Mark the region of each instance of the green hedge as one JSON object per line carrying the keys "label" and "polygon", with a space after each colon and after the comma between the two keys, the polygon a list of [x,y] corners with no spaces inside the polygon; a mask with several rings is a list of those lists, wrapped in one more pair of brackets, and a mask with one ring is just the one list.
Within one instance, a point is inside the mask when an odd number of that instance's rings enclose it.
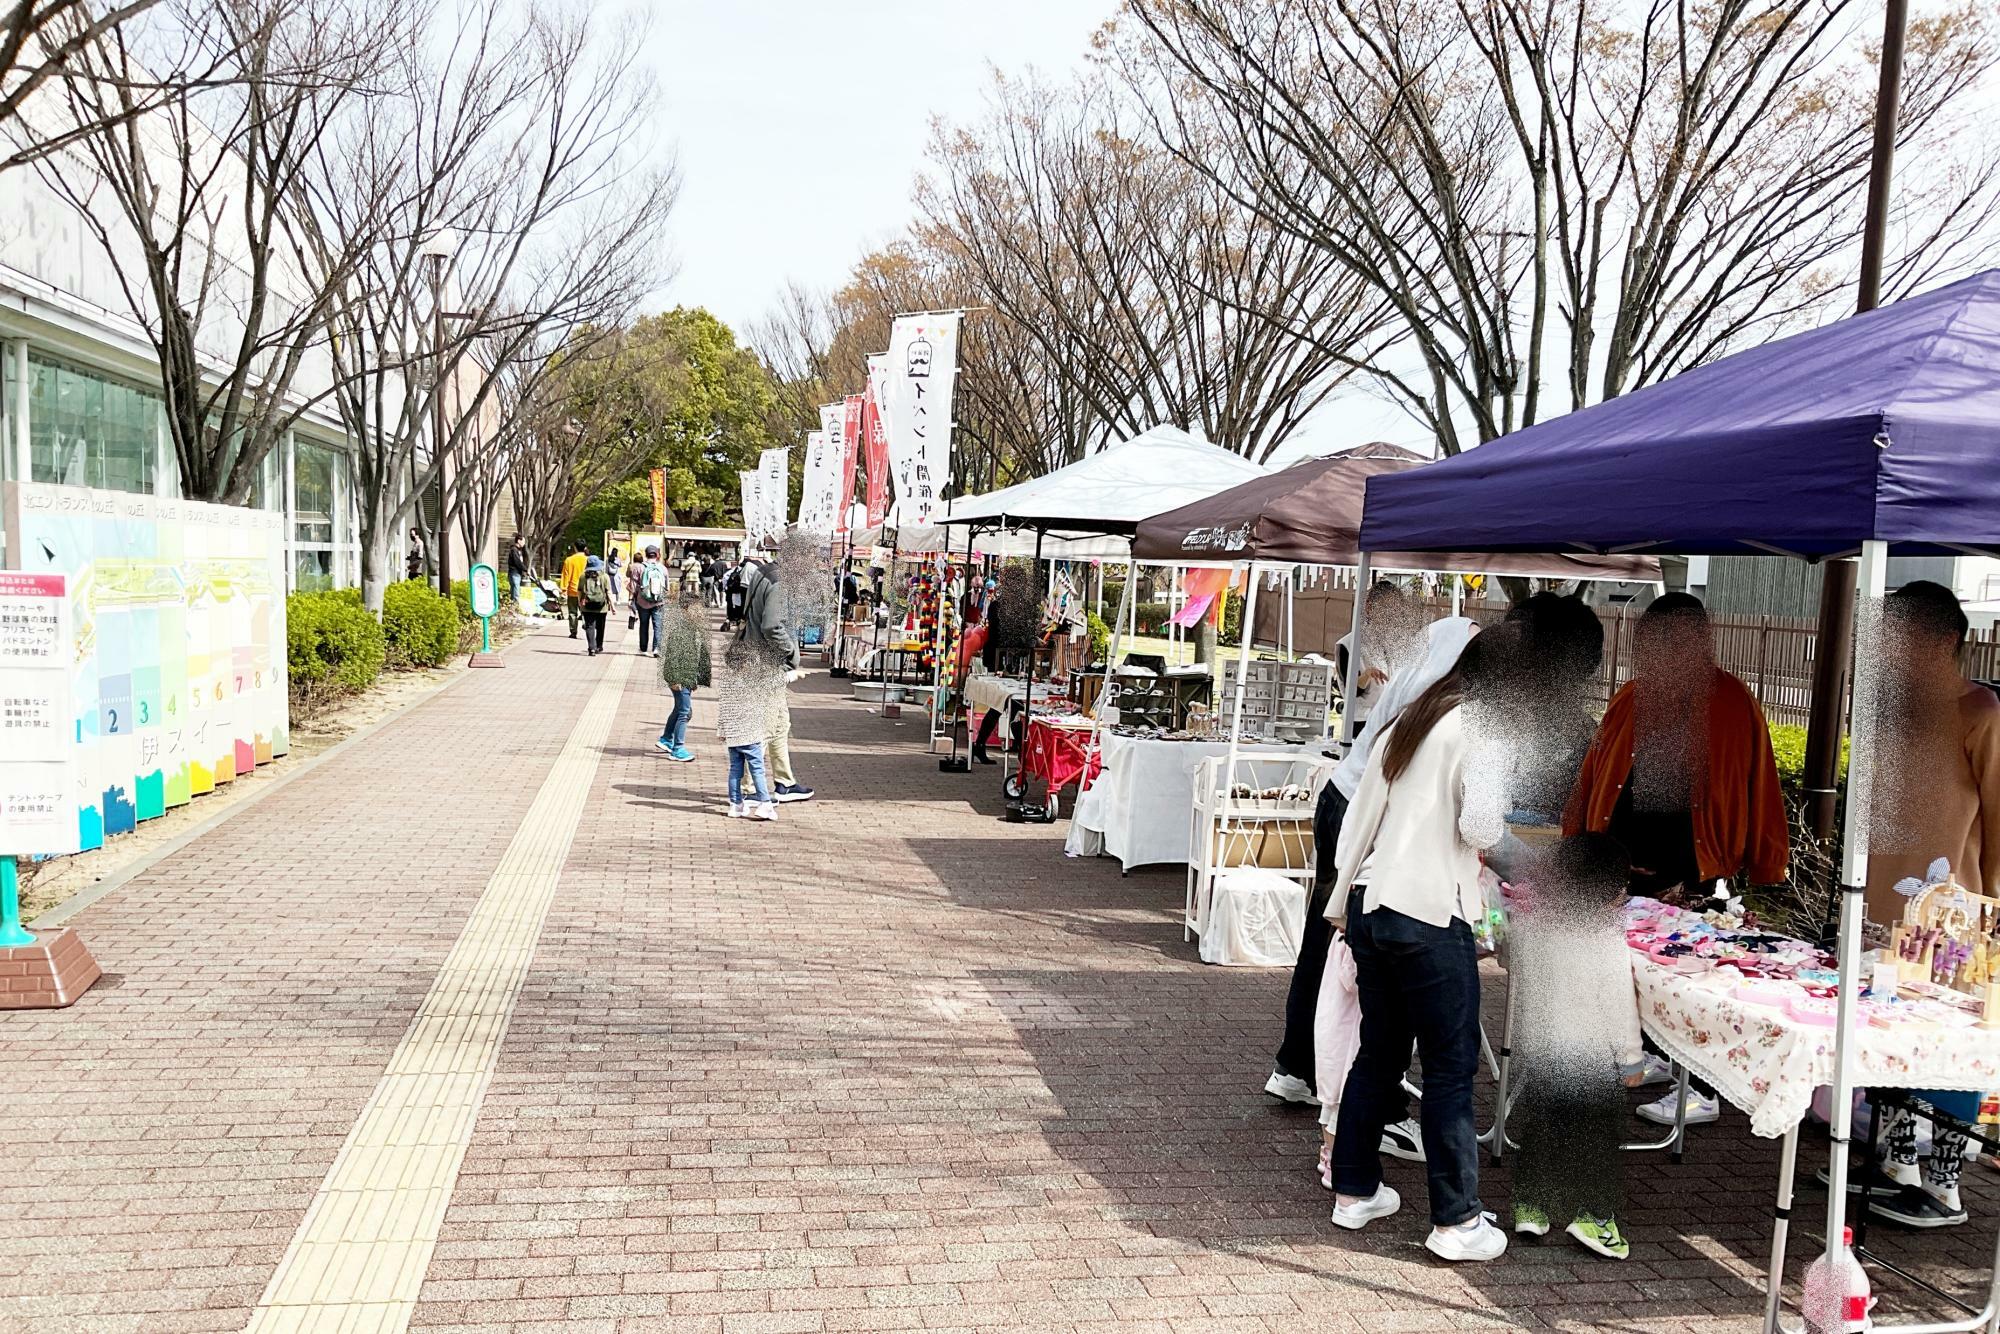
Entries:
{"label": "green hedge", "polygon": [[[1774,724],[1769,729],[1775,759],[1782,787],[1787,793],[1796,797],[1802,788],[1807,736],[1806,729],[1801,726]],[[1837,784],[1844,786],[1848,768],[1851,737],[1843,737],[1839,761]]]}
{"label": "green hedge", "polygon": [[358,590],[296,592],[287,599],[288,662],[291,688],[295,695],[360,692],[372,686],[384,664],[386,648],[382,628],[362,604]]}
{"label": "green hedge", "polygon": [[384,594],[382,625],[389,662],[396,667],[430,667],[442,664],[458,650],[460,619],[456,606],[423,580],[407,580],[389,585]]}

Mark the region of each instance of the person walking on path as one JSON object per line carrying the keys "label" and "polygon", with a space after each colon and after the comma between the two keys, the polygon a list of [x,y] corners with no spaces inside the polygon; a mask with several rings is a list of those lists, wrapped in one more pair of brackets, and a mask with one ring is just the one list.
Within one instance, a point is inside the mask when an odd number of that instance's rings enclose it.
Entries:
{"label": "person walking on path", "polygon": [[510,544],[507,560],[507,570],[512,601],[517,609],[520,602],[522,588],[530,576],[526,548],[522,536],[517,533]]}
{"label": "person walking on path", "polygon": [[624,561],[619,550],[613,547],[606,560],[606,570],[611,586],[611,597],[609,606],[614,612],[618,605],[624,581],[624,568],[629,562]]}
{"label": "person walking on path", "polygon": [[420,527],[412,526],[409,535],[410,539],[406,559],[406,578],[417,579],[423,577],[426,571],[427,559],[424,539]]}
{"label": "person walking on path", "polygon": [[645,550],[645,559],[639,570],[633,599],[639,632],[638,651],[641,655],[659,652],[659,639],[668,586],[668,572],[660,560],[658,547],[650,545]]}
{"label": "person walking on path", "polygon": [[1490,1261],[1506,1251],[1507,1236],[1489,1221],[1478,1196],[1478,1154],[1473,1097],[1480,1050],[1480,988],[1473,923],[1484,919],[1479,852],[1498,844],[1505,832],[1503,795],[1468,775],[1470,740],[1465,706],[1491,687],[1481,666],[1482,649],[1506,658],[1506,648],[1489,644],[1505,626],[1473,639],[1451,670],[1416,698],[1374,745],[1339,836],[1335,859],[1338,872],[1328,912],[1340,914],[1354,959],[1361,1012],[1360,1047],[1342,1098],[1333,1148],[1337,1225],[1355,1231],[1401,1210],[1401,1196],[1382,1181],[1380,1146],[1384,1129],[1408,1115],[1402,1083],[1414,1046],[1421,1057],[1425,1083],[1420,1116],[1432,1225],[1425,1247],[1446,1261]]}
{"label": "person walking on path", "polygon": [[560,573],[559,588],[565,602],[569,636],[576,639],[581,616],[581,605],[579,599],[580,587],[589,559],[586,542],[577,541],[571,554],[565,558]]}
{"label": "person walking on path", "polygon": [[587,656],[594,656],[602,652],[606,625],[612,594],[612,584],[605,564],[599,557],[589,556],[578,589],[578,598],[584,630]]}
{"label": "person walking on path", "polygon": [[622,580],[628,612],[628,630],[636,627],[638,619],[638,582],[644,563],[641,553],[635,550],[634,558],[626,563],[623,570]]}
{"label": "person walking on path", "polygon": [[815,790],[797,780],[789,754],[790,718],[786,685],[802,676],[799,646],[790,628],[789,600],[779,577],[779,563],[772,558],[759,561],[746,561],[743,574],[744,606],[742,635],[780,672],[780,686],[772,698],[772,715],[765,749],[775,800],[784,803],[812,800]]}
{"label": "person walking on path", "polygon": [[721,582],[726,572],[726,565],[718,553],[704,561],[701,583],[704,605],[718,610],[721,606]]}
{"label": "person walking on path", "polygon": [[660,669],[662,684],[673,695],[673,707],[655,747],[674,761],[689,762],[696,758],[685,742],[696,688],[710,686],[712,669],[708,627],[699,590],[683,589],[677,606],[665,615],[661,640]]}
{"label": "person walking on path", "polygon": [[725,651],[722,677],[718,693],[718,737],[729,750],[728,791],[729,815],[774,821],[777,812],[766,777],[765,744],[772,714],[771,698],[783,691],[783,673],[755,645],[738,637]]}

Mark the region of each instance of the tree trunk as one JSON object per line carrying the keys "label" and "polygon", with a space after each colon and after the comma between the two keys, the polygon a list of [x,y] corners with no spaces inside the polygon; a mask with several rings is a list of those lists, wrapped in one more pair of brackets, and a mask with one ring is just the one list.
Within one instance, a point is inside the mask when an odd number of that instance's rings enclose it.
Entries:
{"label": "tree trunk", "polygon": [[388,525],[375,516],[364,513],[361,549],[362,586],[364,605],[378,616],[382,610],[386,586],[393,581],[396,555],[390,548]]}

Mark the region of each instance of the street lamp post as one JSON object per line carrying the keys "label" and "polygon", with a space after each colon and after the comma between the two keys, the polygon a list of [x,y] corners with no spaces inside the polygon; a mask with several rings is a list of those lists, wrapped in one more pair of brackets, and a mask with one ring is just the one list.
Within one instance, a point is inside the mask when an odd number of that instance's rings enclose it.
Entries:
{"label": "street lamp post", "polygon": [[[449,533],[446,418],[444,402],[445,372],[445,325],[444,290],[454,248],[453,238],[448,230],[433,237],[422,250],[433,301],[432,358],[432,397],[433,463],[436,469],[438,524],[435,537],[438,590],[447,600],[452,596]],[[421,504],[416,510],[421,524]]]}

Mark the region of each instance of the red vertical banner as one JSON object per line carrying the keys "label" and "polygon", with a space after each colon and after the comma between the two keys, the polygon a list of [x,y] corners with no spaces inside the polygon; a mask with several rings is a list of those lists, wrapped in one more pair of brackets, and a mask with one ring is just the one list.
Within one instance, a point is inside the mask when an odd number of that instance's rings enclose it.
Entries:
{"label": "red vertical banner", "polygon": [[866,467],[866,499],[867,521],[870,527],[880,526],[888,516],[890,499],[888,444],[877,404],[872,394],[851,396],[846,401],[848,422],[858,424],[860,436],[863,442]]}

